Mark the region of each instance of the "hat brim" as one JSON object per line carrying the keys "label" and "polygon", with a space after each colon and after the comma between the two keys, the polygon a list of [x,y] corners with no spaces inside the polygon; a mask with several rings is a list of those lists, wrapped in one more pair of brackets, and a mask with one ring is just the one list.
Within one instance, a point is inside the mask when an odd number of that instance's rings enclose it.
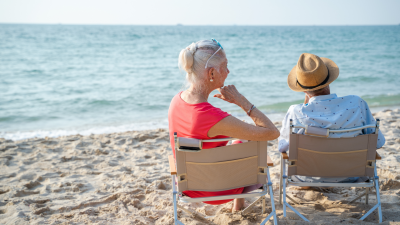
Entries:
{"label": "hat brim", "polygon": [[321,89],[327,86],[339,77],[339,69],[335,62],[327,58],[321,57],[320,58],[324,63],[327,67],[329,71],[329,78],[327,82],[323,85],[318,86],[312,89],[305,89],[300,86],[297,82],[297,78],[296,69],[297,65],[293,67],[293,68],[290,73],[289,73],[287,82],[290,89],[297,92],[312,91]]}

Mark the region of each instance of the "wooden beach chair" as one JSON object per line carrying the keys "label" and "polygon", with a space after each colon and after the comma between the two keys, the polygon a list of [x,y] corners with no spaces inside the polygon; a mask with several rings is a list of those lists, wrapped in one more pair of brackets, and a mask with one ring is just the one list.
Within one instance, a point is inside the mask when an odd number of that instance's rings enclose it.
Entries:
{"label": "wooden beach chair", "polygon": [[[297,186],[302,187],[307,186],[312,187],[362,187],[366,189],[365,193],[350,202],[351,203],[366,195],[366,204],[368,204],[369,188],[375,188],[377,200],[377,204],[359,219],[363,220],[376,209],[378,209],[379,219],[380,224],[382,221],[381,203],[379,191],[379,179],[376,168],[376,160],[381,158],[376,151],[377,142],[379,127],[379,118],[376,122],[378,123],[350,129],[332,130],[307,126],[303,126],[293,125],[290,119],[290,131],[289,156],[285,153],[281,153],[281,168],[280,191],[279,201],[281,205],[283,195],[283,214],[286,218],[286,206],[292,210],[304,220],[310,221],[285,201],[288,198],[297,204],[295,200],[286,195],[286,187],[291,186]],[[295,175],[317,177],[369,177],[367,181],[360,179],[353,183],[334,183],[296,182],[290,178]],[[350,138],[328,138],[329,133],[346,132],[361,130],[368,128],[375,128],[375,133],[361,135]],[[294,128],[304,128],[305,134],[297,134],[291,131]]]}
{"label": "wooden beach chair", "polygon": [[[172,177],[174,216],[175,224],[184,224],[177,218],[177,207],[188,213],[193,213],[178,205],[178,201],[186,203],[221,200],[230,199],[254,197],[259,198],[242,211],[242,215],[258,202],[262,200],[262,213],[265,213],[265,199],[269,191],[272,211],[261,224],[265,224],[273,215],[274,224],[277,224],[277,220],[273,195],[272,183],[270,179],[269,167],[273,165],[272,161],[267,154],[267,141],[254,141],[208,149],[202,149],[202,143],[207,142],[219,142],[223,141],[236,140],[232,138],[203,140],[179,137],[174,133],[175,144],[176,164],[173,155],[169,156],[170,173]],[[262,190],[258,190],[248,193],[197,198],[191,198],[182,194],[186,190],[215,192],[253,185],[262,184]]]}

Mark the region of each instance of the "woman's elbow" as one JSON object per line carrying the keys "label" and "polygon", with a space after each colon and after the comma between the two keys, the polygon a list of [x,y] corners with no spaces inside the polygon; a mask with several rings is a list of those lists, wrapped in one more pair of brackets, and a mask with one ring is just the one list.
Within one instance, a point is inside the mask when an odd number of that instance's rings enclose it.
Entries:
{"label": "woman's elbow", "polygon": [[280,135],[280,131],[279,130],[275,128],[273,136],[273,140],[277,139],[277,137],[278,139]]}
{"label": "woman's elbow", "polygon": [[269,141],[277,139],[280,135],[280,133],[278,129],[274,128],[272,129],[270,129],[266,130],[260,138],[260,141]]}
{"label": "woman's elbow", "polygon": [[278,129],[276,128],[271,131],[271,136],[270,134],[271,139],[269,140],[274,140],[278,138],[280,135],[280,133]]}

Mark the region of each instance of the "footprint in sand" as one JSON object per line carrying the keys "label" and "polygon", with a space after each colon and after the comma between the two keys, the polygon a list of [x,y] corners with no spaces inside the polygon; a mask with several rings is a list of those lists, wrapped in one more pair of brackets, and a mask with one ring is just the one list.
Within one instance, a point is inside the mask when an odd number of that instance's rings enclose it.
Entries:
{"label": "footprint in sand", "polygon": [[7,212],[7,208],[3,209],[0,209],[0,216],[2,214],[6,214]]}
{"label": "footprint in sand", "polygon": [[37,174],[32,172],[24,172],[22,173],[17,176],[19,179],[20,180],[27,180],[32,181],[30,180],[35,180],[35,179],[37,176]]}
{"label": "footprint in sand", "polygon": [[51,212],[50,207],[39,204],[33,204],[29,207],[32,209],[32,213],[37,215],[44,214],[44,213],[49,214]]}
{"label": "footprint in sand", "polygon": [[29,190],[33,189],[38,186],[42,184],[40,182],[36,180],[37,181],[30,181],[30,182],[25,184],[24,186],[28,188]]}
{"label": "footprint in sand", "polygon": [[0,157],[0,166],[9,166],[9,164],[10,160],[14,157],[10,156],[4,156]]}
{"label": "footprint in sand", "polygon": [[29,158],[31,159],[26,159],[22,161],[22,164],[20,162],[20,165],[29,165],[36,163],[38,161],[34,158]]}
{"label": "footprint in sand", "polygon": [[46,141],[41,141],[42,144],[49,145],[56,145],[60,142],[54,141],[44,140]]}
{"label": "footprint in sand", "polygon": [[13,144],[4,144],[6,145],[1,145],[0,148],[0,152],[4,152],[12,149],[16,149],[19,147]]}
{"label": "footprint in sand", "polygon": [[0,195],[3,194],[4,194],[10,191],[11,190],[6,189],[8,190],[4,190],[0,189]]}
{"label": "footprint in sand", "polygon": [[33,191],[23,190],[18,190],[20,191],[16,191],[16,193],[11,197],[25,197],[31,195],[39,194],[41,192],[37,191]]}
{"label": "footprint in sand", "polygon": [[117,145],[122,145],[126,143],[126,139],[120,139],[122,140],[118,140],[114,143]]}
{"label": "footprint in sand", "polygon": [[153,166],[158,164],[156,163],[144,162],[146,163],[138,163],[137,166],[144,167],[148,167]]}

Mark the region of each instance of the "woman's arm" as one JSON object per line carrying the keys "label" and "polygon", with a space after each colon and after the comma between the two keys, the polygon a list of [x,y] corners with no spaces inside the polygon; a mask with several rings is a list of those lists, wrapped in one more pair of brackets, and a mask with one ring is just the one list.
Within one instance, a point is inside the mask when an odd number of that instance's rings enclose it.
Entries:
{"label": "woman's arm", "polygon": [[[250,116],[256,125],[256,126],[248,124],[232,116],[229,116],[223,119],[213,126],[208,132],[208,137],[214,137],[218,135],[223,135],[243,139],[257,141],[262,141],[273,140],[279,137],[279,131],[269,119],[266,115],[256,108],[250,112]],[[221,94],[217,94],[213,96],[237,105],[243,109],[247,113],[252,105],[245,97],[238,92],[234,85],[229,85],[222,88],[218,89]]]}

